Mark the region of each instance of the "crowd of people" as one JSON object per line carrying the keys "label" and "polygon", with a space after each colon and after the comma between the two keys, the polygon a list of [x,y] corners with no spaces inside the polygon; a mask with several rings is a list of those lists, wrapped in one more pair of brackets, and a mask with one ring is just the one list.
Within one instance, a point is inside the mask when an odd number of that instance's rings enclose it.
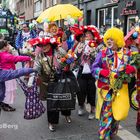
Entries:
{"label": "crowd of people", "polygon": [[[64,100],[73,100],[75,104],[76,96],[78,101],[78,115],[80,116],[84,115],[86,109],[85,105],[88,103],[90,105],[90,109],[88,117],[89,120],[98,119],[99,121],[99,140],[108,140],[117,134],[120,121],[125,119],[128,115],[129,109],[130,108],[129,97],[128,83],[131,84],[131,79],[135,79],[133,82],[137,83],[137,98],[140,107],[140,95],[139,91],[140,85],[139,63],[131,63],[134,62],[133,57],[140,52],[140,31],[136,30],[129,35],[125,41],[123,31],[115,27],[108,29],[102,37],[99,31],[94,25],[79,26],[76,24],[70,26],[69,25],[65,31],[62,27],[58,27],[56,23],[52,22],[45,29],[39,32],[29,29],[29,25],[25,22],[22,26],[22,31],[19,31],[15,43],[16,50],[18,50],[18,54],[13,54],[7,41],[1,38],[0,43],[0,94],[1,108],[5,111],[13,111],[17,110],[9,105],[14,103],[16,87],[16,80],[14,79],[25,74],[24,83],[28,86],[29,90],[36,86],[39,90],[38,98],[42,101],[47,101],[47,109],[48,127],[50,131],[56,131],[56,125],[59,121],[59,112],[65,116],[66,122],[71,123],[72,121],[71,116],[71,112],[74,108],[71,107],[71,105],[67,106],[66,102],[62,102],[59,100],[59,104],[64,104],[61,106],[52,107],[50,104],[50,96],[52,99],[54,93],[56,100],[60,99],[59,95],[60,89],[63,85],[62,93],[70,93],[70,97],[76,95],[71,99],[68,98]],[[140,111],[138,111],[138,117],[136,125],[137,130],[140,131]],[[22,62],[22,68],[17,70],[15,66],[16,62]],[[30,110],[28,115],[31,115]],[[33,74],[26,75],[30,73]]]}

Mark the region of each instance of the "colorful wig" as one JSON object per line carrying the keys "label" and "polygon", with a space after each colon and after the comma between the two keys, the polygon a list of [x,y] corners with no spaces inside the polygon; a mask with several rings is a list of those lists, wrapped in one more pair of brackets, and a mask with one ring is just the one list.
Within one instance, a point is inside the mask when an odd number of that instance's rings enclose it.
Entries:
{"label": "colorful wig", "polygon": [[123,31],[115,27],[108,29],[104,35],[104,42],[106,45],[107,47],[107,41],[109,38],[113,39],[117,46],[120,48],[125,46],[124,36]]}

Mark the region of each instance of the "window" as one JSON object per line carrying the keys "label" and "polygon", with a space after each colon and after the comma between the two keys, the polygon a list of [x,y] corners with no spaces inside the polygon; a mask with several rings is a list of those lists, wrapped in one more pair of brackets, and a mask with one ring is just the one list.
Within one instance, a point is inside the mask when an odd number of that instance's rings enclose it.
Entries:
{"label": "window", "polygon": [[87,13],[87,25],[91,25],[91,10],[88,10]]}
{"label": "window", "polygon": [[113,14],[112,12],[113,16],[112,20],[113,19],[112,23],[113,21],[113,26],[116,26],[117,25],[118,13],[118,7],[114,7],[112,8],[113,10]]}
{"label": "window", "polygon": [[50,5],[49,4],[49,0],[46,0],[46,7],[47,9]]}
{"label": "window", "polygon": [[[27,0],[25,0],[25,8],[27,8]],[[19,4],[20,6],[20,3]]]}
{"label": "window", "polygon": [[28,8],[30,5],[30,0],[28,0]]}
{"label": "window", "polygon": [[35,12],[37,12],[41,10],[41,2],[39,1],[38,0],[35,4],[35,10],[34,8]]}
{"label": "window", "polygon": [[30,0],[30,5],[32,5],[32,0]]}
{"label": "window", "polygon": [[57,4],[57,0],[52,0],[52,4],[55,5]]}
{"label": "window", "polygon": [[100,28],[104,25],[105,25],[109,28],[113,26],[116,26],[117,25],[118,11],[118,7],[116,6],[114,7],[110,7],[98,10],[98,28]]}
{"label": "window", "polygon": [[98,28],[102,28],[100,27],[105,24],[105,9],[101,9],[103,10],[99,10],[98,13]]}
{"label": "window", "polygon": [[133,16],[128,16],[127,21],[127,32],[131,31],[135,26],[136,24],[136,20],[135,19],[136,17],[132,15]]}
{"label": "window", "polygon": [[110,7],[108,8],[106,8],[105,11],[105,25],[110,28],[112,25],[112,8]]}

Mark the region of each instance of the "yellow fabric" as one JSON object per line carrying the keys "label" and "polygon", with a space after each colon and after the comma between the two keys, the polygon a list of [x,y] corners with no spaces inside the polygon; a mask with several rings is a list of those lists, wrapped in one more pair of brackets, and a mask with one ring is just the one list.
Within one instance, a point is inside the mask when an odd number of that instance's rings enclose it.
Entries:
{"label": "yellow fabric", "polygon": [[[96,119],[100,119],[100,114],[103,103],[103,100],[100,94],[100,90],[102,89],[98,88],[97,91],[97,97],[96,110],[96,117],[95,115]],[[108,92],[108,90],[102,90],[103,97],[105,97]]]}
{"label": "yellow fabric", "polygon": [[128,90],[128,84],[123,84],[123,86],[118,92],[117,96],[116,96],[114,101],[112,103],[112,107],[113,115],[115,119],[116,120],[118,121],[126,119],[126,118],[128,115],[130,107],[129,99]]}
{"label": "yellow fabric", "polygon": [[115,27],[108,29],[104,35],[104,41],[106,45],[107,46],[108,46],[107,41],[109,38],[113,39],[119,48],[124,47],[125,46],[124,35],[122,31],[122,30],[119,29]]}
{"label": "yellow fabric", "polygon": [[[128,86],[127,84],[123,84],[123,85],[122,89],[119,90],[117,96],[116,96],[114,101],[112,103],[112,107],[113,115],[116,121],[117,119],[117,121],[124,120],[128,115],[128,114],[130,106],[129,101],[128,90]],[[100,114],[103,103],[103,100],[100,94],[100,91],[101,89],[98,88],[97,92],[98,96],[96,107],[96,119],[100,119]],[[109,90],[102,90],[102,93],[103,97],[105,97],[107,95],[108,91]]]}
{"label": "yellow fabric", "polygon": [[48,19],[50,21],[54,21],[67,18],[68,15],[72,17],[72,18],[81,17],[83,16],[83,12],[79,10],[76,6],[74,6],[71,4],[59,4],[57,5],[56,5],[47,9],[43,12],[41,14],[37,19],[37,22],[41,23],[42,22],[44,21],[42,20]]}

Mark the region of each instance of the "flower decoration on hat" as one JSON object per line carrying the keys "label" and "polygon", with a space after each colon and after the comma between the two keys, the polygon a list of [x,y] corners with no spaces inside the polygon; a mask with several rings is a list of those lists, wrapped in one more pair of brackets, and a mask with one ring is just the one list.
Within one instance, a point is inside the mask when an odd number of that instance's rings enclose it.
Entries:
{"label": "flower decoration on hat", "polygon": [[80,29],[81,30],[85,33],[85,32],[89,31],[93,34],[94,38],[94,39],[98,45],[99,44],[102,42],[102,37],[100,35],[99,31],[97,27],[93,25],[88,25],[86,26],[81,26]]}
{"label": "flower decoration on hat", "polygon": [[42,38],[38,37],[39,38],[32,39],[28,41],[32,46],[37,45],[41,46],[49,44],[56,45],[58,45],[57,38],[51,37],[46,37]]}
{"label": "flower decoration on hat", "polygon": [[38,44],[39,42],[39,38],[35,38],[28,40],[28,43],[32,46],[34,46]]}
{"label": "flower decoration on hat", "polygon": [[95,48],[97,47],[97,44],[95,40],[90,40],[92,41],[89,41],[88,45],[90,46],[88,47]]}

